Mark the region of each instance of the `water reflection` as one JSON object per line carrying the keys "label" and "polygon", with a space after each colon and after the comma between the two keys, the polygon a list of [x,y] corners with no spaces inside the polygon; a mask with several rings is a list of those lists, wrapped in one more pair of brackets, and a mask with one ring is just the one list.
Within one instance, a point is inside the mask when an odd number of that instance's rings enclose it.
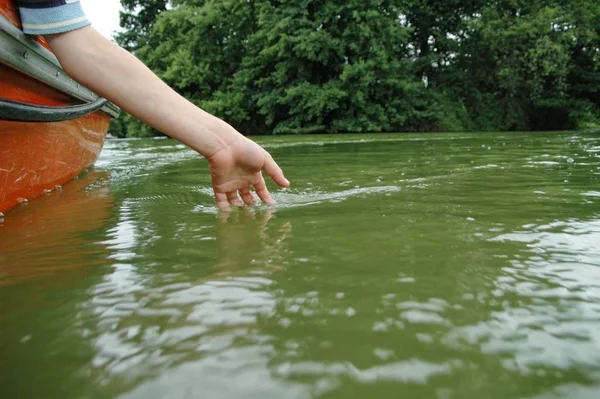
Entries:
{"label": "water reflection", "polygon": [[[278,391],[284,382],[269,379],[268,355],[272,350],[269,336],[259,331],[256,325],[259,318],[268,317],[274,312],[276,300],[271,290],[271,275],[284,269],[287,240],[293,231],[290,223],[277,221],[276,215],[268,210],[241,211],[210,218],[199,219],[194,223],[172,222],[173,235],[156,239],[154,245],[161,245],[175,237],[179,240],[192,236],[204,238],[198,242],[214,244],[194,253],[186,252],[186,262],[201,268],[199,263],[212,253],[212,267],[200,273],[192,267],[181,272],[176,266],[164,270],[163,274],[149,273],[150,268],[161,266],[148,261],[140,248],[142,240],[155,235],[154,229],[139,216],[144,209],[126,201],[122,204],[118,224],[107,233],[110,239],[102,242],[113,252],[109,257],[116,260],[113,271],[90,291],[90,300],[81,306],[79,322],[93,346],[95,354],[89,369],[90,374],[110,385],[109,392],[126,392],[136,387],[127,397],[146,397],[150,394],[160,397],[186,397],[201,393],[211,398],[231,397],[241,389],[268,397],[269,390]],[[236,370],[236,386],[227,385],[224,370]],[[173,389],[183,381],[187,382],[182,390]]]}
{"label": "water reflection", "polygon": [[235,272],[239,265],[251,265],[256,268],[255,273],[261,273],[267,270],[281,270],[287,254],[285,252],[287,248],[285,241],[291,236],[292,226],[290,221],[268,224],[276,216],[273,210],[267,208],[256,211],[247,209],[239,212],[229,213],[222,213],[217,216],[216,248],[216,261],[215,268],[225,273]]}
{"label": "water reflection", "polygon": [[[524,225],[520,229],[491,238],[489,242],[498,243],[504,252],[496,255],[506,261],[501,273],[484,292],[477,293],[469,298],[486,305],[491,313],[476,323],[459,325],[449,330],[442,341],[446,346],[464,352],[480,352],[495,360],[496,365],[479,363],[480,371],[486,370],[498,380],[509,379],[530,385],[526,397],[596,397],[600,387],[600,332],[596,324],[600,319],[600,220],[596,217],[589,220],[573,220]],[[505,256],[507,246],[516,246],[515,256]],[[570,391],[574,396],[566,395]]]}
{"label": "water reflection", "polygon": [[[111,142],[100,164],[117,170],[110,183],[112,201],[101,224],[95,225],[83,206],[72,221],[78,233],[62,237],[62,228],[39,233],[29,254],[26,245],[38,228],[30,228],[16,238],[2,234],[0,256],[34,260],[23,269],[3,265],[1,333],[12,335],[3,349],[0,376],[7,375],[16,390],[0,389],[0,397],[189,397],[330,398],[369,397],[501,398],[593,397],[600,384],[598,324],[600,320],[600,240],[598,138],[564,135],[424,136],[332,145],[326,140],[308,145],[279,145],[287,139],[274,138],[272,148],[294,179],[294,189],[276,193],[279,204],[274,210],[254,209],[219,215],[212,205],[209,181],[202,181],[194,154],[168,141]],[[42,274],[39,267],[54,250],[46,271],[74,260],[68,273]],[[34,385],[27,372],[43,380]]]}
{"label": "water reflection", "polygon": [[114,201],[110,189],[105,183],[111,178],[109,172],[92,171],[69,183],[62,188],[26,205],[11,211],[0,225],[0,286],[23,283],[31,279],[45,278],[49,280],[62,279],[74,273],[87,271],[88,261],[94,259],[102,264],[102,248],[97,246],[88,247],[88,238],[86,234],[99,231],[108,221]]}
{"label": "water reflection", "polygon": [[[110,223],[114,198],[106,182],[111,177],[107,172],[91,171],[65,186],[61,191],[56,191],[8,213],[0,228],[0,397],[68,397],[69,386],[79,378],[77,371],[81,364],[88,361],[88,348],[73,328],[73,316],[79,301],[91,284],[105,272],[110,263],[106,258],[108,251],[104,246],[89,243],[102,235],[106,225]],[[64,362],[66,348],[70,349],[69,362]]]}
{"label": "water reflection", "polygon": [[470,342],[479,344],[485,353],[510,354],[511,358],[505,361],[505,367],[525,373],[541,368],[555,368],[559,370],[577,369],[585,375],[596,378],[600,376],[600,332],[593,322],[600,320],[600,219],[560,221],[539,225],[530,225],[519,231],[498,236],[494,241],[523,243],[526,247],[520,257],[509,260],[511,266],[503,268],[503,275],[495,281],[496,296],[505,298],[502,310],[491,313],[491,321],[454,332],[459,335],[468,336]]}

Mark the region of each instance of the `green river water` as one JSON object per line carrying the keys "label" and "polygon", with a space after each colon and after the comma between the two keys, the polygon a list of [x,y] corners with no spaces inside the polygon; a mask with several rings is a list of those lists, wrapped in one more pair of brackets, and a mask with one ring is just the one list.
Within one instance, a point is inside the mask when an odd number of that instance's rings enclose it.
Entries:
{"label": "green river water", "polygon": [[245,398],[543,398],[596,399],[600,397],[600,133],[561,132],[529,134],[452,134],[282,137],[257,139],[275,156],[293,185],[288,191],[273,190],[277,205],[219,215],[213,204],[205,161],[173,140],[109,140],[95,167],[62,189],[9,212],[0,224],[0,398],[16,398]]}

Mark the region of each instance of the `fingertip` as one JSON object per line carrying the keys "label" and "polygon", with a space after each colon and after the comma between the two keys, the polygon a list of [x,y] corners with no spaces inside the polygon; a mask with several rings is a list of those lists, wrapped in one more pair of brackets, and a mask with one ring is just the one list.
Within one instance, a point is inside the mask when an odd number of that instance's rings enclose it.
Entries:
{"label": "fingertip", "polygon": [[227,198],[230,205],[240,208],[244,207],[244,204],[239,200],[237,192],[232,192],[227,194]]}
{"label": "fingertip", "polygon": [[257,184],[254,187],[256,193],[262,202],[267,205],[274,205],[275,203],[269,192],[263,179],[261,179],[261,181]]}
{"label": "fingertip", "polygon": [[267,191],[265,192],[259,193],[257,192],[258,195],[262,202],[267,205],[275,205],[276,203],[276,201],[272,198],[271,194]]}
{"label": "fingertip", "polygon": [[222,203],[217,203],[217,207],[220,211],[230,213],[228,212],[232,212],[232,209],[229,203],[224,204]]}
{"label": "fingertip", "polygon": [[270,155],[269,155],[265,164],[264,170],[267,175],[280,187],[284,188],[289,187],[290,183],[285,177],[283,171]]}
{"label": "fingertip", "polygon": [[218,209],[225,212],[231,212],[231,209],[232,210],[230,206],[226,195],[222,193],[216,191],[214,192],[215,198],[215,202]]}
{"label": "fingertip", "polygon": [[240,195],[245,204],[249,206],[253,206],[255,205],[255,201],[249,189],[245,189],[240,191]]}
{"label": "fingertip", "polygon": [[286,179],[280,168],[278,173],[274,175],[270,175],[271,179],[281,188],[285,188],[289,187],[291,183],[288,179]]}

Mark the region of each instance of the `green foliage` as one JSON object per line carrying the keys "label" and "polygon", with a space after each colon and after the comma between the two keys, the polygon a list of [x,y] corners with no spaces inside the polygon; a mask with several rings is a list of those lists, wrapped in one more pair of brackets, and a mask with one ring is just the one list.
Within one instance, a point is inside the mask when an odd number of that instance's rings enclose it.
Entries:
{"label": "green foliage", "polygon": [[[347,0],[343,2],[319,0],[121,0],[125,10],[121,21],[125,31],[117,40],[137,55],[164,80],[192,102],[221,117],[246,134],[286,134],[290,133],[560,129],[597,126],[600,114],[600,4],[591,0],[495,0]],[[127,117],[115,130],[125,135],[158,134]]]}
{"label": "green foliage", "polygon": [[120,25],[123,29],[122,33],[117,34],[116,41],[125,48],[131,51],[138,49],[147,43],[147,39],[159,14],[167,9],[170,0],[121,0],[121,4],[124,10],[120,15]]}
{"label": "green foliage", "polygon": [[163,134],[153,129],[147,125],[143,124],[131,116],[123,112],[119,118],[111,120],[108,132],[111,133],[114,137],[123,138],[129,137],[142,138],[147,138],[161,135]]}
{"label": "green foliage", "polygon": [[[600,9],[596,1],[529,2],[521,0],[513,0],[499,3],[491,3],[483,7],[480,17],[472,19],[470,25],[471,36],[462,42],[457,65],[462,70],[469,71],[471,75],[463,77],[459,89],[477,127],[489,127],[495,130],[563,129],[576,127],[586,120],[595,119],[594,112],[598,113],[600,86],[600,53]],[[576,82],[584,78],[585,87]]]}

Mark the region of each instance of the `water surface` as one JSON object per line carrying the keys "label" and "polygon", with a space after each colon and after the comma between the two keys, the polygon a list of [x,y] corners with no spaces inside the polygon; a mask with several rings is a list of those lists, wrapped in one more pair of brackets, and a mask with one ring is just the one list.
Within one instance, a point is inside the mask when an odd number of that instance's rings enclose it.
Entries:
{"label": "water surface", "polygon": [[290,190],[273,192],[279,205],[219,214],[212,203],[206,162],[173,140],[109,141],[95,168],[60,190],[9,213],[0,225],[0,397],[5,398],[374,398],[598,398],[600,394],[600,134],[566,133],[541,134],[374,135],[261,138],[294,184]]}

